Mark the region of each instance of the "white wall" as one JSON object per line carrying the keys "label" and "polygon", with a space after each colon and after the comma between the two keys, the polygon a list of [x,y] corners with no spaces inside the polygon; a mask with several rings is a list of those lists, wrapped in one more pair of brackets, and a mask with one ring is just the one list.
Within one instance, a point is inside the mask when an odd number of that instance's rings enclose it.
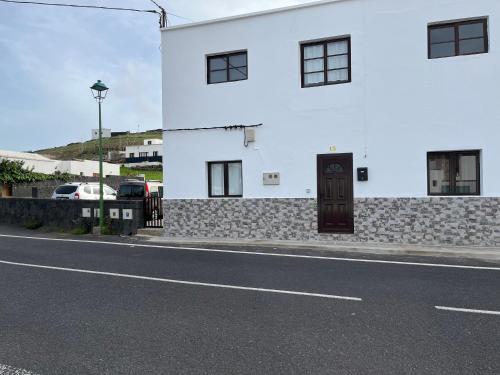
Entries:
{"label": "white wall", "polygon": [[163,140],[161,139],[145,139],[143,142],[143,144],[147,146],[148,145],[161,145],[163,144]]}
{"label": "white wall", "polygon": [[139,153],[144,152],[148,152],[148,157],[152,157],[153,156],[153,152],[158,152],[158,156],[162,156],[163,154],[163,145],[161,144],[154,144],[150,145],[128,146],[126,148],[125,154],[126,152],[126,158],[130,158],[130,153],[134,153],[134,157],[139,157]]}
{"label": "white wall", "polygon": [[[111,129],[103,128],[102,131],[102,138],[110,138],[111,136]],[[92,129],[92,138],[90,139],[94,140],[99,138],[99,129]]]}
{"label": "white wall", "polygon": [[[244,197],[316,197],[316,154],[330,153],[330,147],[335,145],[337,152],[354,152],[354,167],[369,167],[369,182],[354,182],[355,197],[421,197],[427,195],[426,152],[440,150],[481,149],[482,196],[500,196],[500,178],[497,163],[500,159],[500,77],[498,71],[500,56],[497,39],[500,23],[500,2],[493,0],[348,0],[235,20],[167,30],[162,32],[164,129],[263,123],[257,130],[257,141],[244,148],[242,132],[217,130],[186,132],[166,132],[164,138],[164,167],[169,177],[166,193],[167,198],[207,198],[207,161],[242,159],[243,163]],[[352,83],[301,89],[299,42],[350,34],[352,46]],[[427,56],[427,27],[428,23],[481,16],[489,16],[490,53],[486,54],[429,60]],[[206,54],[248,49],[249,80],[211,85],[206,84]],[[281,186],[262,186],[262,174],[266,171],[281,171]]]}
{"label": "white wall", "polygon": [[[99,161],[84,160],[82,161],[59,161],[57,168],[61,173],[68,173],[74,175],[93,176],[99,174]],[[103,175],[106,176],[111,175],[116,176],[120,176],[120,165],[103,162]]]}

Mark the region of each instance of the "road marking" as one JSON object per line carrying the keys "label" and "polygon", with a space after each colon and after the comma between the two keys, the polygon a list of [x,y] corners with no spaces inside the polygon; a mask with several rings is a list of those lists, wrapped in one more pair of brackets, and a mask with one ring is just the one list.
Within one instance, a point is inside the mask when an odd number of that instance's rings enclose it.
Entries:
{"label": "road marking", "polygon": [[22,369],[13,367],[11,366],[0,364],[0,375],[36,375],[35,373]]}
{"label": "road marking", "polygon": [[435,308],[439,310],[443,310],[457,312],[473,313],[491,315],[500,315],[500,311],[483,310],[473,309],[459,308],[449,307],[439,306],[435,306]]}
{"label": "road marking", "polygon": [[393,261],[370,259],[348,258],[319,256],[275,253],[259,252],[250,252],[234,250],[187,247],[183,247],[146,244],[133,244],[118,242],[99,241],[89,240],[82,240],[26,236],[8,235],[0,234],[0,237],[39,240],[50,241],[71,242],[82,243],[101,244],[117,246],[123,246],[131,248],[137,247],[165,249],[184,250],[202,252],[223,253],[243,255],[270,256],[274,257],[297,258],[304,259],[327,260],[351,262],[368,263],[403,265],[429,267],[452,268],[463,269],[500,271],[500,267],[470,266],[462,265],[440,264],[413,262]]}
{"label": "road marking", "polygon": [[220,288],[251,291],[272,293],[323,298],[356,301],[362,301],[362,298],[343,296],[293,291],[260,288],[231,285],[197,282],[181,280],[169,279],[134,275],[117,273],[68,268],[22,263],[6,261],[0,260],[0,264],[26,267],[42,269],[55,270],[80,273],[98,275],[117,277],[133,279],[179,284]]}

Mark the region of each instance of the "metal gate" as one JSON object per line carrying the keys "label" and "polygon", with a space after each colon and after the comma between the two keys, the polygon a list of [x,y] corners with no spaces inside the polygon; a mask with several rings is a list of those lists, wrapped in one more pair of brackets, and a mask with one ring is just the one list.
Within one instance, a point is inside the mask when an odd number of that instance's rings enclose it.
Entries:
{"label": "metal gate", "polygon": [[161,197],[146,197],[144,200],[144,228],[163,228],[163,206]]}

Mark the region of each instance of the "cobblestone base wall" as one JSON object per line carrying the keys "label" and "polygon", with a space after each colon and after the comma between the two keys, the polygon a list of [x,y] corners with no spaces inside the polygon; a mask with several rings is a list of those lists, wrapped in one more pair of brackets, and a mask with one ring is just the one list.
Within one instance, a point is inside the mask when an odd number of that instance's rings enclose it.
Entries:
{"label": "cobblestone base wall", "polygon": [[369,198],[355,199],[354,206],[355,234],[318,234],[317,211],[317,199],[207,199],[165,200],[165,236],[170,237],[187,237],[200,238],[290,240],[302,241],[309,240],[322,241],[402,243],[410,244],[500,246],[500,198],[472,197],[455,197],[451,198]]}

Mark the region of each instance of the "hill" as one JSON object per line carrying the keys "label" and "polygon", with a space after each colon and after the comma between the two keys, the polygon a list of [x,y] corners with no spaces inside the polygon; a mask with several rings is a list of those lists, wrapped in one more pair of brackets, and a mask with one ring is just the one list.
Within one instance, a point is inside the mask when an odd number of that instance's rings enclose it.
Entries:
{"label": "hill", "polygon": [[[98,140],[91,140],[81,143],[73,143],[63,146],[35,151],[37,153],[53,159],[65,160],[78,159],[98,160]],[[134,133],[103,139],[103,152],[106,158],[108,151],[119,151],[130,145],[142,145],[144,139],[162,139],[163,134],[161,130],[153,130],[139,133]]]}

